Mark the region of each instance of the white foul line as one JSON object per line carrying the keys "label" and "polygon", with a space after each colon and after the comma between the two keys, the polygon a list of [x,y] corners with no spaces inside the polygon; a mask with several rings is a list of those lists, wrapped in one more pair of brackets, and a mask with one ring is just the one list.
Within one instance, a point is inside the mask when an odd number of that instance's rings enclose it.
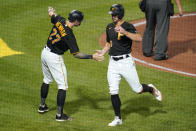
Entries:
{"label": "white foul line", "polygon": [[[165,70],[177,73],[185,75],[192,76],[196,77],[196,74],[189,73],[181,71],[180,71],[173,69],[172,69],[165,67],[150,63],[147,62],[143,60],[141,60],[137,58],[133,57],[136,62],[137,60],[137,62],[145,64],[153,67]],[[135,27],[146,24],[146,21],[141,21],[143,22],[140,22],[133,24]],[[192,13],[190,14],[185,14],[181,17],[190,16],[195,16],[196,14],[196,13]],[[178,18],[181,16],[173,16],[170,18]]]}

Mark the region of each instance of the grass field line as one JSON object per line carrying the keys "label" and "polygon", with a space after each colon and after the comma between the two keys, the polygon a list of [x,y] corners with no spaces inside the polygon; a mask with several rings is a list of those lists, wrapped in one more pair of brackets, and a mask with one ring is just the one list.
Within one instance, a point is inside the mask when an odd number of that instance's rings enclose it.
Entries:
{"label": "grass field line", "polygon": [[[134,60],[140,63],[153,67],[160,69],[162,69],[168,71],[177,73],[190,76],[196,77],[196,74],[194,74],[186,72],[180,71],[166,67],[150,63],[140,59],[134,57]],[[146,24],[146,23],[145,19],[144,21],[133,24],[135,27],[145,24]],[[196,13],[191,13],[189,14],[185,14],[181,17],[194,16],[196,15]],[[173,16],[170,18],[175,19],[173,18],[178,18],[181,16]]]}

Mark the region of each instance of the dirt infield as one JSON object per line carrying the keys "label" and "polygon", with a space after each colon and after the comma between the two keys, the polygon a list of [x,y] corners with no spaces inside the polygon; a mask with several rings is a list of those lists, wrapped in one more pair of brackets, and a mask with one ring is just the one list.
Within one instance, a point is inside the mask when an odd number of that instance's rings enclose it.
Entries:
{"label": "dirt infield", "polygon": [[[172,17],[170,21],[170,29],[168,39],[168,54],[169,58],[168,60],[160,61],[154,61],[153,57],[144,57],[142,54],[142,43],[140,42],[134,42],[132,46],[132,54],[135,59],[136,63],[139,64],[150,67],[151,68],[155,68],[161,70],[178,73],[184,75],[190,76],[192,77],[196,77],[196,23],[195,25],[196,17],[196,11],[195,13],[191,13],[187,14],[180,18],[177,16]],[[137,20],[137,21],[130,22],[135,25],[136,29],[143,35],[145,27],[145,20]],[[100,37],[99,42],[102,47],[105,43],[105,33]]]}

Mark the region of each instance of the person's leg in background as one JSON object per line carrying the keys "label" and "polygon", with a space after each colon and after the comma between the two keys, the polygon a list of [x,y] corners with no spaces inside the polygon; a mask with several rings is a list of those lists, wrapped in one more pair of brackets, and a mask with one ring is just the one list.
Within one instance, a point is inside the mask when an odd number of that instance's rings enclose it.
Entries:
{"label": "person's leg in background", "polygon": [[168,15],[167,6],[167,2],[159,2],[158,8],[159,6],[159,11],[157,11],[156,16],[157,25],[156,32],[155,50],[154,59],[157,60],[164,60],[168,59],[168,57],[166,53],[168,48],[168,36],[170,20],[170,16]]}
{"label": "person's leg in background", "polygon": [[152,4],[150,2],[152,1],[147,1],[146,4],[146,9],[145,13],[146,19],[146,26],[143,37],[142,43],[142,47],[143,55],[147,57],[149,57],[153,55],[153,51],[154,41],[155,34],[156,20],[156,13],[154,8]]}

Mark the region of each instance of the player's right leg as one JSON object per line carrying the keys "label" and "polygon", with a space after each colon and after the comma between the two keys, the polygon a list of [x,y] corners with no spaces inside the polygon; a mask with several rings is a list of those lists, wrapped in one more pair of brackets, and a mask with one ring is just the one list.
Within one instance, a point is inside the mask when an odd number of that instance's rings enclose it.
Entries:
{"label": "player's right leg", "polygon": [[38,111],[39,113],[43,113],[49,111],[49,109],[45,102],[48,94],[49,89],[49,85],[52,81],[52,76],[48,67],[47,59],[48,59],[47,55],[47,51],[43,50],[42,52],[41,59],[42,66],[42,70],[44,77],[43,82],[41,86],[41,92],[40,105]]}
{"label": "player's right leg", "polygon": [[111,94],[111,100],[115,115],[115,117],[113,121],[108,124],[108,126],[113,126],[122,125],[122,120],[120,112],[121,102],[118,94],[113,95],[115,94]]}
{"label": "player's right leg", "polygon": [[120,125],[122,124],[122,120],[120,112],[121,102],[118,94],[119,92],[119,85],[121,78],[120,73],[119,75],[119,70],[121,69],[116,69],[119,67],[115,65],[116,62],[115,62],[111,60],[108,68],[107,78],[108,80],[110,93],[111,95],[111,101],[115,115],[115,117],[113,121],[108,124],[108,126],[113,126]]}
{"label": "player's right leg", "polygon": [[42,83],[41,90],[41,94],[40,105],[38,111],[39,113],[43,113],[49,111],[49,109],[45,102],[46,100],[49,88],[49,84]]}

